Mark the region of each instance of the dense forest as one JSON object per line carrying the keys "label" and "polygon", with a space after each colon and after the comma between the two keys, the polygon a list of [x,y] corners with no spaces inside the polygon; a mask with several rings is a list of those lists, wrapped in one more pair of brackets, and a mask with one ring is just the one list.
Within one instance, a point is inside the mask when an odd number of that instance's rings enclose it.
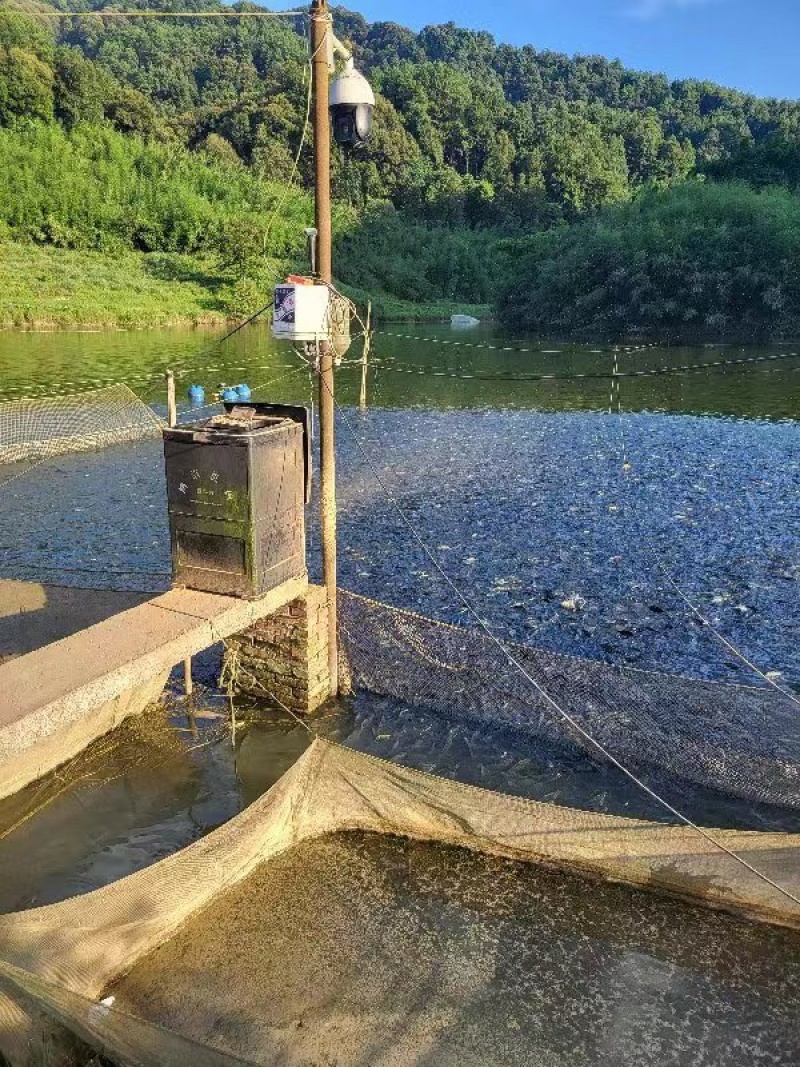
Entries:
{"label": "dense forest", "polygon": [[[393,301],[488,303],[496,300],[501,318],[516,328],[560,332],[704,332],[782,334],[798,329],[800,220],[800,102],[765,100],[712,84],[628,70],[615,61],[498,45],[490,35],[446,24],[414,32],[336,8],[336,33],[350,42],[378,93],[374,136],[366,149],[334,159],[338,277],[389,310]],[[104,3],[7,0],[0,8],[0,240],[96,251],[133,250],[163,256],[204,256],[228,282],[221,292],[232,314],[256,302],[280,270],[303,250],[301,231],[311,217],[306,20],[302,17],[222,19],[131,19],[93,15]],[[222,10],[217,0],[185,0],[179,9]],[[129,1],[123,7],[169,10],[171,4]]]}

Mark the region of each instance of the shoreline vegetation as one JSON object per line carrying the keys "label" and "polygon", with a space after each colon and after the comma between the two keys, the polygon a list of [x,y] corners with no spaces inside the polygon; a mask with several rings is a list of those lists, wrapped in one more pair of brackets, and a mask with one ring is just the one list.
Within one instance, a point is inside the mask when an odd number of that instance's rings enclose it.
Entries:
{"label": "shoreline vegetation", "polygon": [[[498,45],[490,35],[447,24],[413,31],[336,8],[337,33],[351,44],[376,91],[375,133],[366,147],[347,156],[334,147],[332,163],[335,280],[360,306],[371,300],[376,321],[443,321],[453,313],[496,314],[501,327],[512,333],[611,340],[778,340],[800,332],[800,101],[762,99],[709,82],[630,70],[615,61]],[[281,276],[304,269],[305,228],[313,223],[312,164],[307,142],[306,44],[301,20],[98,20],[90,14],[106,0],[80,0],[86,18],[39,19],[30,0],[0,0],[0,328],[213,326],[242,320],[264,305]],[[219,0],[194,0],[198,11],[224,11]],[[41,5],[66,10],[67,0]]]}
{"label": "shoreline vegetation", "polygon": [[[213,261],[173,254],[126,252],[121,254],[71,250],[9,242],[0,244],[0,330],[42,331],[87,328],[99,330],[123,330],[190,327],[211,328],[226,326],[239,318],[224,302],[234,277],[219,272]],[[467,305],[455,302],[415,303],[380,294],[372,298],[374,316],[384,322],[436,322],[449,320],[451,314],[466,313],[486,320],[492,311],[489,305]],[[368,295],[345,286],[350,297],[366,304]],[[258,296],[263,305],[269,298],[269,286]]]}

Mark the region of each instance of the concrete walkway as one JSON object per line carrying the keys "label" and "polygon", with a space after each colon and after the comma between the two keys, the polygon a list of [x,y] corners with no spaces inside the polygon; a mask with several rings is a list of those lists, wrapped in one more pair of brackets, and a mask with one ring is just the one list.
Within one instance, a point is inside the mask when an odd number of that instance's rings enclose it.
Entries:
{"label": "concrete walkway", "polygon": [[301,578],[291,580],[258,600],[249,601],[186,590],[173,590],[48,645],[0,664],[0,798],[8,796],[71,758],[91,742],[157,698],[175,664],[244,629],[304,594],[308,580]]}
{"label": "concrete walkway", "polygon": [[98,623],[114,615],[152,599],[155,593],[75,588],[31,581],[0,579],[0,663],[10,658],[26,654]]}

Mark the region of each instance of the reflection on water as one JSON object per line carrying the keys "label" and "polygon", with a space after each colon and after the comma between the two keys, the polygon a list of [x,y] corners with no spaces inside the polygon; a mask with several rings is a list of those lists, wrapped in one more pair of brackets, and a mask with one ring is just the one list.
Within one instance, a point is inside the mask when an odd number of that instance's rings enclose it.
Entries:
{"label": "reflection on water", "polygon": [[588,884],[577,877],[443,847],[369,835],[339,834],[300,846],[260,867],[251,877],[216,900],[212,920],[199,915],[116,985],[117,1006],[256,1063],[338,1063],[485,1067],[489,1065],[568,1067],[621,1064],[639,1067],[742,1067],[747,1064],[795,1065],[800,1051],[796,1022],[800,998],[800,938],[797,933],[755,926],[611,884]]}
{"label": "reflection on water", "polygon": [[[378,407],[485,408],[507,407],[552,410],[607,410],[611,375],[615,364],[620,374],[725,361],[729,365],[684,373],[621,378],[621,400],[626,409],[768,418],[797,418],[800,413],[800,359],[776,359],[800,351],[800,345],[709,345],[694,347],[611,347],[505,337],[489,324],[470,331],[454,331],[448,326],[430,324],[410,327],[387,326],[375,334],[369,390],[370,404]],[[249,327],[217,348],[214,333],[197,330],[83,333],[0,333],[0,397],[81,390],[93,381],[126,380],[149,402],[164,403],[163,371],[173,367],[180,375],[182,398],[190,380],[204,385],[208,394],[222,381],[267,388],[275,401],[308,398],[305,373],[287,347],[276,344],[265,324]],[[357,403],[360,384],[359,344],[355,343],[338,375],[338,395],[343,404]],[[590,376],[572,381],[508,381],[503,378],[551,374]],[[284,377],[296,365],[297,373]]]}
{"label": "reflection on water", "polygon": [[98,741],[63,768],[0,803],[0,852],[3,873],[0,883],[0,913],[42,905],[106,885],[184,847],[231,818],[266,790],[297,760],[309,743],[308,731],[281,713],[262,713],[256,726],[239,728],[235,745],[231,744],[227,715],[217,700],[199,705],[190,719],[177,708],[157,706]]}

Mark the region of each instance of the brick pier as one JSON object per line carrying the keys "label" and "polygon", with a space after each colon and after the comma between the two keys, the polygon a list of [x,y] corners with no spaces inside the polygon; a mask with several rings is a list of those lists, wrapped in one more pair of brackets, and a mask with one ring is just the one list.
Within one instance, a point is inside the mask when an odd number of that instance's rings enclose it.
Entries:
{"label": "brick pier", "polygon": [[228,640],[228,646],[238,658],[241,669],[236,676],[237,691],[264,698],[269,694],[295,712],[309,714],[318,709],[331,695],[331,683],[328,664],[327,598],[324,587],[309,585],[306,594]]}

